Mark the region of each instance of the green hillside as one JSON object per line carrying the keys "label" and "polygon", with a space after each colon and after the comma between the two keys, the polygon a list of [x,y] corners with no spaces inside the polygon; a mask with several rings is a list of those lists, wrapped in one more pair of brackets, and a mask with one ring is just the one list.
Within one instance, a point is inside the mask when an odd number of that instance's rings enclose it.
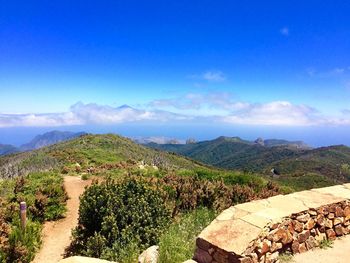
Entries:
{"label": "green hillside", "polygon": [[296,156],[292,158],[288,158],[269,164],[268,169],[273,167],[277,169],[283,174],[292,174],[297,176],[309,173],[319,174],[324,175],[331,179],[335,181],[344,182],[350,181],[350,148],[345,146],[332,146],[319,148],[303,152]]}
{"label": "green hillside", "polygon": [[255,172],[260,172],[264,170],[264,168],[274,162],[290,157],[298,156],[299,153],[305,151],[296,147],[289,146],[267,147],[247,141],[242,140],[236,137],[232,138],[226,137],[220,137],[214,140],[200,142],[192,144],[180,145],[163,144],[165,145],[149,144],[148,146],[180,154],[211,165],[227,169],[237,169]]}
{"label": "green hillside", "polygon": [[[83,179],[93,179],[95,183],[85,191],[81,198],[79,224],[74,232],[72,244],[67,251],[68,255],[81,255],[99,257],[119,262],[136,262],[138,256],[147,245],[160,244],[163,252],[161,257],[178,258],[177,262],[181,262],[194,252],[196,236],[219,212],[235,204],[268,197],[288,191],[293,189],[282,187],[267,179],[254,174],[225,170],[207,166],[182,156],[148,148],[137,144],[130,140],[116,135],[87,135],[29,152],[14,154],[0,158],[0,239],[5,240],[0,246],[0,262],[31,262],[40,245],[42,224],[47,220],[56,220],[65,216],[67,195],[63,182],[63,175],[79,176]],[[28,208],[28,223],[24,232],[20,228],[18,205],[22,201],[26,201]],[[176,244],[181,250],[173,250],[169,243],[176,239]],[[111,231],[103,231],[102,226],[112,226]],[[110,240],[106,243],[99,243],[99,240]],[[100,249],[95,250],[96,244],[101,244]]]}
{"label": "green hillside", "polygon": [[65,167],[68,169],[78,164],[83,169],[120,162],[132,161],[133,162],[142,161],[147,164],[156,166],[163,169],[173,169],[182,168],[191,169],[205,166],[190,160],[170,153],[162,152],[158,150],[150,149],[137,144],[126,138],[116,135],[108,134],[106,135],[87,135],[68,141],[29,152],[20,153],[13,155],[0,158],[0,178],[9,178],[27,174],[31,172],[54,169],[54,168],[61,169]]}
{"label": "green hillside", "polygon": [[[280,176],[277,180],[298,190],[307,188],[325,186],[331,184],[350,181],[350,148],[345,146],[334,146],[311,149],[307,147],[302,147],[302,142],[291,142],[291,144],[279,145],[287,141],[277,140],[267,140],[267,146],[257,143],[252,143],[234,138],[220,137],[214,140],[182,145],[166,145],[150,144],[147,146],[155,148],[177,153],[207,164],[226,169],[230,169],[247,171],[264,175],[271,175],[271,170],[275,169]],[[270,146],[277,143],[279,146]]]}
{"label": "green hillside", "polygon": [[[105,244],[101,249],[101,254],[95,254],[93,238],[96,229],[89,229],[97,223],[103,225],[105,218],[131,218],[152,223],[166,209],[166,215],[161,223],[152,225],[149,231],[154,232],[154,238],[145,240],[147,245],[160,244],[163,250],[161,257],[179,258],[179,262],[193,252],[195,238],[203,227],[218,213],[231,205],[267,197],[296,190],[331,185],[335,181],[314,172],[316,166],[329,162],[330,173],[339,166],[335,165],[341,156],[341,168],[344,173],[350,168],[344,164],[350,155],[349,148],[343,146],[309,151],[290,146],[269,147],[236,138],[221,137],[216,140],[184,145],[167,145],[174,151],[188,156],[183,156],[143,146],[121,136],[109,134],[105,135],[86,135],[37,150],[0,157],[0,177],[9,179],[0,179],[0,199],[2,206],[3,237],[11,241],[3,245],[0,258],[20,259],[24,262],[30,262],[37,250],[40,239],[40,229],[44,220],[55,220],[64,216],[66,197],[63,185],[63,175],[79,175],[84,180],[89,178],[96,179],[99,183],[88,189],[84,195],[80,210],[89,213],[109,212],[99,222],[96,216],[80,216],[81,227],[76,229],[68,254],[101,257],[120,262],[134,262],[138,254],[142,251],[144,242],[136,241],[144,239],[144,235],[137,236],[143,223],[135,225],[133,230],[125,236],[116,235],[113,239],[119,240],[111,245]],[[17,237],[19,229],[18,212],[15,208],[22,199],[28,203],[29,228],[24,236]],[[110,198],[117,200],[126,209],[116,209],[112,206],[106,210],[93,200],[104,200],[108,205]],[[281,170],[282,176],[275,182],[268,176],[270,167]],[[124,232],[128,225],[118,219],[113,233]],[[296,174],[289,162],[297,159],[295,170],[309,169],[308,175]],[[171,240],[176,240],[178,246],[184,247],[182,252],[176,253],[171,248]],[[197,221],[200,228],[196,231],[186,218]],[[97,228],[97,235],[104,240],[110,238]],[[145,208],[149,209],[140,218],[138,211]],[[145,197],[150,207],[139,204]],[[157,208],[157,214],[150,217],[153,208]],[[210,165],[229,167],[230,169],[216,168]],[[125,241],[127,246],[114,246]],[[244,163],[246,171],[238,171]],[[131,240],[125,238],[132,235],[137,239]],[[193,157],[207,164],[192,160]],[[184,238],[184,233],[192,233]],[[22,242],[26,242],[23,250]],[[181,225],[182,231],[178,230]]]}

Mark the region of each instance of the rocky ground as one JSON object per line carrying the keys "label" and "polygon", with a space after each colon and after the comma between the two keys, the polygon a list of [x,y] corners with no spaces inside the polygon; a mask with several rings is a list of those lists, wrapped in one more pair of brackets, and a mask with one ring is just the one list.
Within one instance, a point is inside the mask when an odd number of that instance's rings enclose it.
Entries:
{"label": "rocky ground", "polygon": [[296,263],[311,263],[309,262],[318,263],[348,263],[350,260],[350,236],[345,236],[334,241],[334,242],[331,248],[323,249],[318,248],[313,250],[308,251],[304,253],[295,255],[291,262]]}

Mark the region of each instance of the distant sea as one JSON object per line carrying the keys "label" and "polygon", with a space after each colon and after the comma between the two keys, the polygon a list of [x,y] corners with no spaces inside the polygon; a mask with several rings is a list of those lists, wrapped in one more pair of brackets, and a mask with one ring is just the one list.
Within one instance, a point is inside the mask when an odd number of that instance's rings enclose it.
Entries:
{"label": "distant sea", "polygon": [[350,146],[350,127],[337,126],[337,127],[326,126],[320,127],[285,127],[263,126],[243,126],[211,124],[197,124],[189,125],[160,123],[154,124],[150,124],[130,123],[132,124],[112,125],[69,126],[61,127],[30,127],[0,128],[0,143],[18,146],[29,141],[35,136],[52,130],[71,131],[75,132],[82,131],[93,133],[115,133],[129,137],[168,137],[181,139],[194,138],[197,140],[209,140],[221,136],[238,136],[244,139],[253,140],[259,137],[266,139],[274,139],[301,140],[314,147],[342,144]]}

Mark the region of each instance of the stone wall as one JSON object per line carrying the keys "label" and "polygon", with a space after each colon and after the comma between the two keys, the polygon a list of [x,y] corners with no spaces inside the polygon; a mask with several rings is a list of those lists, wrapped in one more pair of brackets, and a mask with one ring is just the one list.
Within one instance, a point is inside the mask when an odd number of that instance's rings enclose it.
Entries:
{"label": "stone wall", "polygon": [[287,252],[294,253],[301,253],[318,246],[323,240],[328,239],[332,240],[339,236],[350,234],[350,184],[311,190],[283,196],[279,196],[243,204],[227,209],[216,218],[200,235],[196,241],[196,251],[193,259],[200,263],[226,263],[233,262],[256,263],[260,262],[269,263],[278,262],[279,254]]}

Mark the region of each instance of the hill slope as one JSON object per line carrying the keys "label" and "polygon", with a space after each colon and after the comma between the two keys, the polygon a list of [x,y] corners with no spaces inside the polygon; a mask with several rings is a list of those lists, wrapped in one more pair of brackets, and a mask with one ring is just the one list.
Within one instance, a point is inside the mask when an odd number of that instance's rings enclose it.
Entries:
{"label": "hill slope", "polygon": [[148,144],[149,147],[155,148],[177,153],[211,165],[223,168],[245,170],[265,174],[270,174],[273,168],[283,176],[302,176],[311,174],[315,175],[325,176],[335,182],[346,182],[350,181],[350,148],[345,146],[334,146],[312,149],[305,147],[300,147],[302,144],[298,142],[297,146],[292,144],[282,145],[285,141],[277,140],[267,140],[267,146],[261,143],[254,143],[241,140],[236,137],[232,138],[220,137],[214,140],[199,142],[198,143],[182,145],[168,145]]}
{"label": "hill slope", "polygon": [[183,145],[177,145],[169,144],[159,145],[154,143],[146,145],[150,147],[177,153],[194,159],[211,165],[228,169],[237,169],[255,171],[262,171],[267,165],[285,158],[298,156],[298,154],[304,150],[302,149],[288,145],[271,147],[266,147],[258,143],[243,140],[237,137],[229,138],[231,137],[220,137],[216,139],[208,141],[204,141],[196,143]]}
{"label": "hill slope", "polygon": [[307,173],[315,173],[325,175],[332,179],[336,181],[350,181],[350,148],[346,146],[341,145],[337,146],[322,147],[314,149],[299,153],[297,156],[284,159],[277,161],[273,163],[267,167],[274,167],[279,170],[283,173],[288,174],[301,175]]}
{"label": "hill slope", "polygon": [[204,166],[186,158],[169,153],[147,148],[137,144],[126,138],[110,134],[105,135],[86,135],[70,140],[29,152],[24,152],[9,156],[0,157],[0,178],[8,178],[26,174],[33,171],[37,171],[48,170],[56,168],[62,169],[63,166],[73,166],[77,163],[83,169],[123,161],[133,160],[134,161],[143,161],[148,164],[153,164],[161,168],[165,168],[170,169],[204,167]]}

